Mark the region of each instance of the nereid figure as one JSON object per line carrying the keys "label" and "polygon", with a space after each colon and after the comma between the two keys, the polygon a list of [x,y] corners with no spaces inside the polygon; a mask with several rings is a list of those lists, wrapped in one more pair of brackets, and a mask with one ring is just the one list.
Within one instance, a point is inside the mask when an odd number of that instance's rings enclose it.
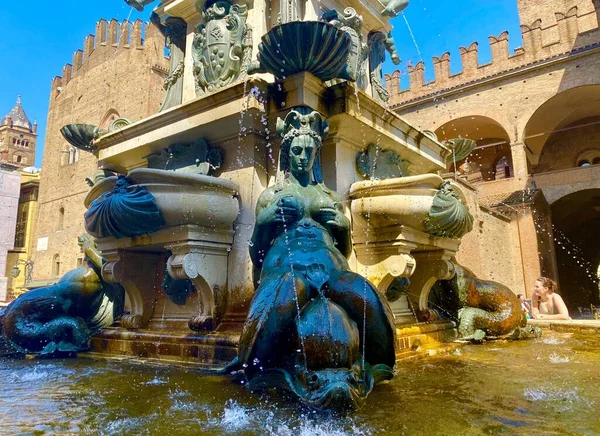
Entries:
{"label": "nereid figure", "polygon": [[238,360],[232,363],[229,370],[242,369],[249,380],[251,388],[285,384],[306,403],[319,407],[352,408],[360,406],[376,382],[391,378],[395,359],[394,346],[395,329],[390,308],[373,286],[361,276],[349,270],[346,258],[351,252],[350,221],[344,214],[340,195],[326,188],[322,181],[319,158],[322,139],[327,133],[327,125],[319,113],[298,107],[278,122],[278,133],[283,135],[280,156],[280,176],[275,186],[265,190],[259,199],[256,211],[256,224],[252,238],[251,255],[254,264],[261,269],[260,279],[240,341]]}

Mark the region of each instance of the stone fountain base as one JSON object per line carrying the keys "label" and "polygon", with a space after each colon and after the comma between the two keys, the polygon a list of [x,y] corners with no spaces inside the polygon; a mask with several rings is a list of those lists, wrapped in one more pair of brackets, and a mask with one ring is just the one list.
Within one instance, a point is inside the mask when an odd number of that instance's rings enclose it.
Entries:
{"label": "stone fountain base", "polygon": [[[92,357],[141,360],[161,364],[171,364],[197,367],[211,371],[218,371],[235,358],[242,324],[236,317],[223,321],[216,332],[205,334],[181,331],[129,330],[117,326],[103,330],[91,339]],[[397,361],[454,350],[458,345],[453,342],[457,337],[455,323],[447,321],[436,321],[434,322],[409,324],[397,327],[396,356]]]}

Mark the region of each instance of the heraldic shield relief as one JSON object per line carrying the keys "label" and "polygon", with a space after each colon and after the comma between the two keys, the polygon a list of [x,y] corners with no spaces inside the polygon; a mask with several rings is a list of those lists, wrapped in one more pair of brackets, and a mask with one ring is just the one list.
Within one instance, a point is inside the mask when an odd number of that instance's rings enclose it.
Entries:
{"label": "heraldic shield relief", "polygon": [[[193,42],[193,50],[194,70],[196,82],[196,94],[200,95],[217,90],[234,82],[246,73],[251,54],[251,30],[246,24],[248,9],[247,5],[235,4],[229,0],[209,0],[204,3],[201,11],[205,22],[199,26]],[[199,6],[203,2],[197,2]]]}

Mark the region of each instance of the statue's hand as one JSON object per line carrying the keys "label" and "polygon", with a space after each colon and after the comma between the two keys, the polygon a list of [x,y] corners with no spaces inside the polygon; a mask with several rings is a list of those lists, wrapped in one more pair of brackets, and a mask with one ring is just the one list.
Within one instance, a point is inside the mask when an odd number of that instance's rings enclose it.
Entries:
{"label": "statue's hand", "polygon": [[342,221],[340,217],[340,212],[334,208],[329,208],[325,207],[320,209],[315,218],[317,221],[326,226],[338,228],[343,226]]}
{"label": "statue's hand", "polygon": [[302,214],[302,208],[298,200],[293,196],[285,196],[280,198],[276,204],[276,222],[285,223],[289,224],[297,221]]}
{"label": "statue's hand", "polygon": [[297,199],[292,196],[285,196],[276,201],[274,201],[265,209],[261,212],[257,218],[257,223],[261,225],[269,225],[274,223],[281,224],[291,224],[297,221],[302,214],[302,208]]}

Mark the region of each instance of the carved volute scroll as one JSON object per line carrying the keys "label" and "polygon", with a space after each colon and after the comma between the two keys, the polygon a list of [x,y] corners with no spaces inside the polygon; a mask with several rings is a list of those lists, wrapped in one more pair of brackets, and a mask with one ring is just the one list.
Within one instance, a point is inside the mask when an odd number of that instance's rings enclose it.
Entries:
{"label": "carved volute scroll", "polygon": [[219,0],[215,1],[207,1],[203,6],[201,12],[205,22],[198,27],[192,46],[192,55],[194,62],[194,72],[196,83],[196,92],[198,96],[215,91],[234,82],[245,75],[250,62],[252,39],[250,27],[246,23],[249,8],[245,5],[239,5],[230,0]]}

